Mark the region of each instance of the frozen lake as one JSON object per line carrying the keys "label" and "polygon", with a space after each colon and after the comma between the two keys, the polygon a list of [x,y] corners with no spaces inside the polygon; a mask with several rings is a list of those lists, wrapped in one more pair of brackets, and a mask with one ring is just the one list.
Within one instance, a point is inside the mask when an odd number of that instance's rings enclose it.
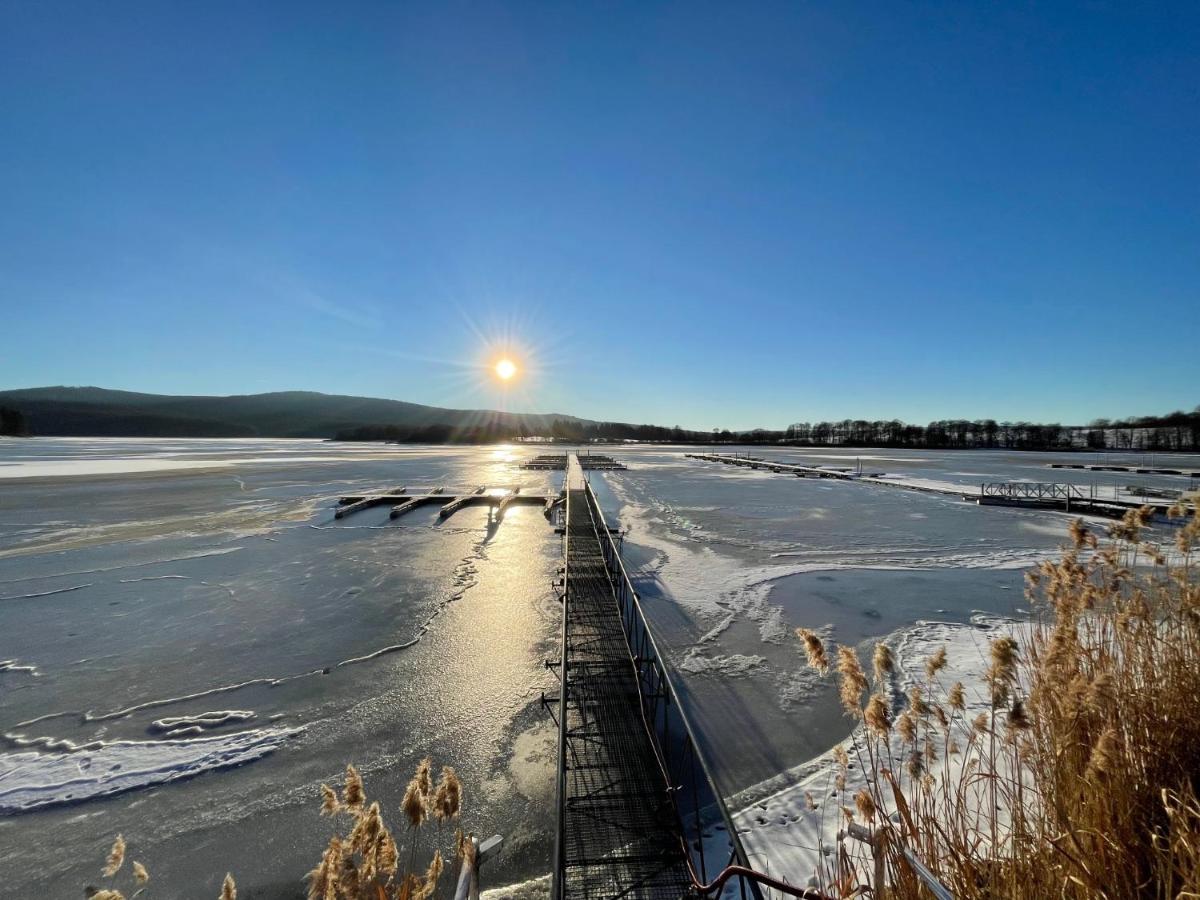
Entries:
{"label": "frozen lake", "polygon": [[[435,506],[390,522],[386,506],[334,521],[337,495],[401,486],[522,486],[530,492],[557,491],[561,474],[516,469],[534,447],[408,447],[295,441],[0,439],[0,662],[0,861],[9,888],[19,896],[70,896],[94,879],[111,836],[122,831],[167,896],[215,896],[225,870],[238,876],[240,896],[293,899],[331,832],[317,813],[317,786],[355,761],[393,824],[411,769],[423,755],[457,768],[465,784],[464,826],[479,834],[504,833],[505,851],[486,873],[489,886],[514,883],[548,872],[552,846],[554,727],[539,701],[556,683],[542,662],[556,656],[560,611],[550,586],[559,562],[559,540],[537,507],[512,507],[497,528],[477,506],[439,523]],[[866,484],[794,478],[684,459],[682,449],[646,446],[608,449],[631,468],[592,478],[610,512],[628,529],[627,555],[726,794],[735,794],[823,751],[848,733],[829,688],[807,674],[791,633],[796,626],[822,628],[839,642],[866,642],[919,619],[966,620],[973,610],[1022,615],[1021,569],[1056,551],[1069,519],[1053,512],[975,506],[947,497]],[[756,450],[785,461],[850,466],[965,486],[1016,479],[1187,487],[1187,479],[1045,469],[1046,462],[1075,457],[994,452]]]}

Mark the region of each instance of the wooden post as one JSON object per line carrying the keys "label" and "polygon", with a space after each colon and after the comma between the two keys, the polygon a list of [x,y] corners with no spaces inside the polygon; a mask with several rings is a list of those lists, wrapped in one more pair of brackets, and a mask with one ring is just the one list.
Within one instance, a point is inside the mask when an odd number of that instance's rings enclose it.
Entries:
{"label": "wooden post", "polygon": [[479,900],[479,867],[488,859],[498,854],[502,846],[503,840],[498,834],[481,843],[473,836],[469,838],[471,845],[463,862],[454,896],[456,900]]}
{"label": "wooden post", "polygon": [[886,882],[886,857],[889,831],[882,827],[876,829],[873,842],[874,872],[873,897],[877,900],[886,900],[887,889]]}

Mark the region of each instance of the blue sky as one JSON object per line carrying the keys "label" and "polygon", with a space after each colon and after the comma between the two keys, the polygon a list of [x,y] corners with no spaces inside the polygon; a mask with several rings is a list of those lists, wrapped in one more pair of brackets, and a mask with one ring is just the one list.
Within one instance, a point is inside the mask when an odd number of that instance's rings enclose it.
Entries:
{"label": "blue sky", "polygon": [[[236,393],[296,389],[383,396],[454,407],[501,407],[702,428],[782,427],[793,420],[852,417],[1041,419],[1071,422],[1196,406],[1200,393],[1200,3],[484,3],[480,4],[0,3],[0,388],[77,383],[169,393]],[[525,371],[505,393],[482,370],[505,341]]]}

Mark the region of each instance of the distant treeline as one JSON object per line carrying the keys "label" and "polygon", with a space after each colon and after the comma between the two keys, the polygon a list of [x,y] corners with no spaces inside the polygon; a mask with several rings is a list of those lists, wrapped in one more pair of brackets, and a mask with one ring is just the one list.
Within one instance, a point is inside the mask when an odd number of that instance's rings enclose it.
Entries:
{"label": "distant treeline", "polygon": [[27,423],[24,415],[21,411],[5,407],[0,407],[0,436],[26,436],[29,432]]}
{"label": "distant treeline", "polygon": [[[699,431],[673,427],[607,422],[553,420],[547,436],[563,442],[583,443],[629,441],[692,444],[726,443],[933,449],[1001,449],[1024,450],[1109,449],[1151,451],[1183,450],[1200,452],[1200,407],[1192,411],[1119,420],[1099,419],[1085,426],[980,420],[940,420],[921,426],[894,420],[848,420],[795,424],[782,431],[759,429],[737,432],[727,430]],[[392,441],[422,443],[489,443],[540,434],[525,427],[515,430],[498,424],[466,428],[440,424],[421,427],[389,426],[365,426],[339,431],[335,439],[353,441]]]}
{"label": "distant treeline", "polygon": [[477,426],[454,426],[446,424],[432,424],[423,426],[379,425],[365,425],[338,431],[333,439],[340,441],[385,441],[430,444],[458,443],[467,444],[492,443],[514,439],[513,429],[496,424],[488,424]]}
{"label": "distant treeline", "polygon": [[1098,419],[1086,426],[981,420],[939,420],[924,426],[906,424],[897,420],[844,420],[836,422],[796,423],[781,434],[782,439],[790,443],[817,446],[835,445],[846,446],[955,449],[992,448],[1027,450],[1047,450],[1080,448],[1155,451],[1177,450],[1200,451],[1200,406],[1190,412],[1177,411],[1163,416],[1148,416],[1118,420]]}
{"label": "distant treeline", "polygon": [[[643,442],[680,443],[712,443],[714,436],[712,432],[693,431],[674,427],[617,423],[592,423],[555,419],[550,424],[549,433],[525,427],[507,428],[499,424],[471,427],[453,426],[437,424],[423,427],[387,426],[362,426],[339,431],[334,439],[346,441],[391,441],[421,443],[486,443],[538,436],[551,437],[559,441],[576,443],[635,440]],[[731,440],[736,440],[730,432],[723,432]],[[779,437],[783,432],[772,432]]]}

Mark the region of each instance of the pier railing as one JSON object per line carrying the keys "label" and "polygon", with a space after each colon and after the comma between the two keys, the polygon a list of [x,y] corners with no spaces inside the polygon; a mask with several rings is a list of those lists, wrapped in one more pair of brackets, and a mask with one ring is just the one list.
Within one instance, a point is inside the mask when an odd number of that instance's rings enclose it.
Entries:
{"label": "pier railing", "polygon": [[[723,800],[719,794],[686,715],[666,671],[664,657],[659,651],[649,628],[640,601],[590,484],[586,486],[587,506],[602,548],[614,595],[617,601],[630,655],[637,672],[642,705],[642,717],[653,740],[658,761],[671,794],[670,800],[678,815],[696,892],[719,897],[735,887],[739,897],[763,900],[757,877],[750,869],[746,855]],[[727,837],[731,849],[712,858],[716,846],[724,846],[725,840],[712,840],[717,835]],[[801,896],[805,893],[793,888],[794,895]]]}
{"label": "pier railing", "polygon": [[1075,499],[1087,499],[1089,495],[1078,486],[1064,483],[1012,482],[989,482],[980,485],[980,496],[1013,499],[1064,501]]}

